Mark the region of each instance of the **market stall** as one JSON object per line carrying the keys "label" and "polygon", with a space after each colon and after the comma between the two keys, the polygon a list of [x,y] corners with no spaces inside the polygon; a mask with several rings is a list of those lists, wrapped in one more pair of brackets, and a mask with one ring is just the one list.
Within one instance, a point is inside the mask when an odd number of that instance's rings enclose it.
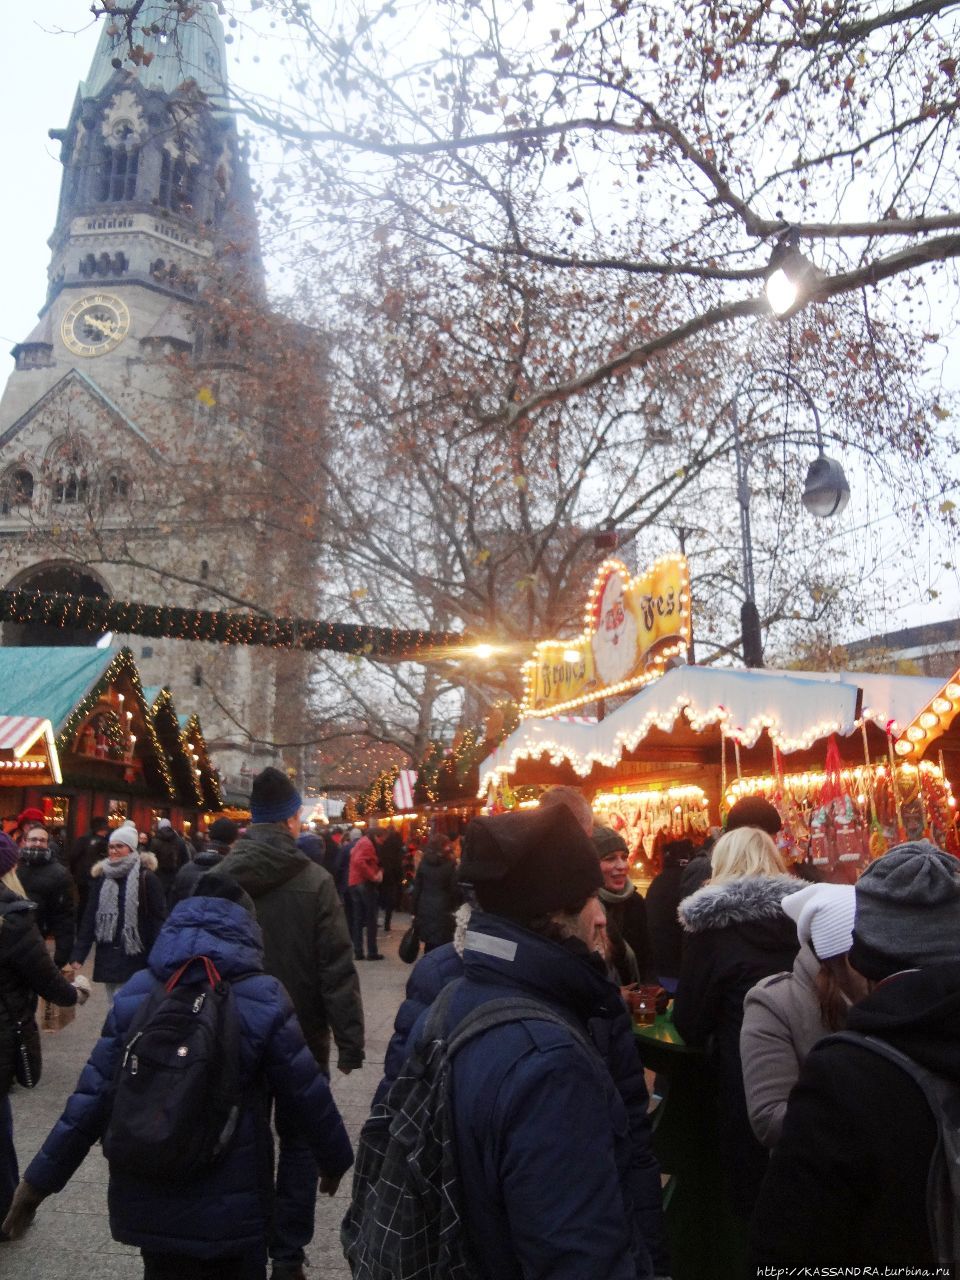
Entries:
{"label": "market stall", "polygon": [[[924,835],[959,853],[953,785],[960,779],[960,672],[950,681],[849,671],[827,672],[722,669],[662,663],[690,633],[684,569],[674,559],[665,566],[678,577],[673,587],[654,589],[652,612],[648,603],[657,568],[634,580],[618,562],[606,562],[591,593],[585,634],[556,657],[558,642],[539,646],[528,671],[527,694],[520,724],[480,766],[480,794],[491,809],[511,807],[518,788],[559,783],[578,785],[591,798],[596,814],[625,834],[637,876],[646,876],[658,869],[661,844],[682,834],[701,841],[740,795],[762,792],[778,807],[784,822],[783,846],[790,859],[812,861],[827,878],[850,879],[871,859],[900,839]],[[618,627],[624,645],[606,683],[588,655],[609,648]],[[562,713],[583,710],[638,689],[603,718]],[[657,600],[677,601],[672,630],[663,628]],[[616,579],[616,599],[611,606],[609,580]],[[635,624],[624,629],[621,619],[631,613]],[[644,618],[653,622],[653,631],[643,632]]]}
{"label": "market stall", "polygon": [[60,762],[59,774],[45,778],[40,772],[22,777],[18,787],[0,793],[0,810],[6,817],[27,806],[42,808],[51,826],[64,826],[68,840],[87,831],[92,816],[105,815],[115,825],[128,816],[139,826],[148,826],[151,809],[174,801],[176,792],[169,765],[158,740],[133,658],[129,648],[16,647],[0,649],[0,707],[12,714],[38,712],[51,723]]}
{"label": "market stall", "polygon": [[172,802],[153,810],[151,828],[160,818],[169,818],[177,829],[191,835],[202,825],[204,818],[223,809],[223,799],[218,776],[211,763],[198,716],[178,716],[171,691],[165,687],[151,687],[144,690],[156,735],[168,761],[176,792]]}
{"label": "market stall", "polygon": [[21,715],[0,715],[0,787],[21,789],[27,786],[41,786],[60,783],[63,779],[51,722],[46,718]]}

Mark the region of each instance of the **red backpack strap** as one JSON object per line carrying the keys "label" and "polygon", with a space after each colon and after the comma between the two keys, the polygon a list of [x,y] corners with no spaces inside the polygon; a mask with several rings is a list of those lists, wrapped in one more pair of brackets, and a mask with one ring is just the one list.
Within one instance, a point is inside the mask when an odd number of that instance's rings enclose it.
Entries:
{"label": "red backpack strap", "polygon": [[221,977],[217,969],[209,957],[202,955],[192,957],[177,969],[166,982],[165,987],[167,991],[171,992],[181,979],[188,968],[197,961],[201,961],[205,967],[207,978],[211,986],[217,986],[221,981]]}

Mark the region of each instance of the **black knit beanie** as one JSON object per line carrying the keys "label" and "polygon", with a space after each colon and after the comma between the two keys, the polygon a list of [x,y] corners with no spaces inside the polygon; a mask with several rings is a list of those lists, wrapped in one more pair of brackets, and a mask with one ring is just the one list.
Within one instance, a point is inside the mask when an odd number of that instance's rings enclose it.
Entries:
{"label": "black knit beanie", "polygon": [[473,886],[480,908],[522,923],[551,913],[579,911],[603,883],[596,849],[571,811],[563,804],[474,819],[465,830],[459,876],[462,882]]}
{"label": "black knit beanie", "polygon": [[849,956],[851,965],[868,978],[877,982],[900,970],[960,959],[960,861],[925,840],[899,845],[869,865],[855,885],[856,907],[852,946]]}
{"label": "black knit beanie", "polygon": [[782,819],[776,808],[767,800],[761,796],[745,796],[736,802],[729,811],[725,826],[727,832],[742,828],[757,828],[774,837],[782,830]]}
{"label": "black knit beanie", "polygon": [[273,767],[267,767],[254,778],[251,789],[251,820],[253,824],[270,823],[281,823],[298,813],[302,806],[302,799],[297,789],[286,774]]}
{"label": "black knit beanie", "polygon": [[233,876],[223,871],[219,867],[202,873],[195,883],[191,896],[195,898],[218,898],[233,902],[245,908],[252,916],[256,917],[256,908],[253,900]]}
{"label": "black knit beanie", "polygon": [[211,841],[223,845],[232,845],[238,837],[239,828],[236,822],[226,816],[222,816],[214,821],[209,828],[207,834]]}

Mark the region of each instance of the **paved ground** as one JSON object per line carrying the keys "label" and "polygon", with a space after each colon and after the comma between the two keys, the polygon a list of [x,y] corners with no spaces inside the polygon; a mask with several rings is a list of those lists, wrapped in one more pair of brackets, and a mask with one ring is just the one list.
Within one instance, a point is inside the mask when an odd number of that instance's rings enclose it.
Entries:
{"label": "paved ground", "polygon": [[[106,1164],[98,1147],[94,1148],[63,1193],[44,1202],[33,1226],[21,1242],[0,1245],[0,1272],[5,1280],[74,1280],[94,1274],[101,1280],[138,1280],[143,1275],[138,1251],[116,1244],[110,1236],[106,1210]],[[24,1168],[58,1117],[95,1040],[107,1009],[102,989],[94,983],[94,994],[69,1028],[43,1036],[44,1067],[42,1083],[33,1091],[15,1090],[12,1096],[16,1144]],[[354,1140],[369,1110],[370,1098],[380,1078],[386,1045],[410,969],[396,958],[396,946],[409,921],[405,915],[396,916],[392,934],[380,937],[387,961],[358,964],[365,1007],[367,1056],[365,1068],[346,1077],[334,1073],[333,1092],[351,1136]],[[315,1239],[309,1250],[309,1275],[315,1280],[350,1280],[339,1246],[339,1226],[349,1192],[349,1174],[336,1197],[318,1201]]]}

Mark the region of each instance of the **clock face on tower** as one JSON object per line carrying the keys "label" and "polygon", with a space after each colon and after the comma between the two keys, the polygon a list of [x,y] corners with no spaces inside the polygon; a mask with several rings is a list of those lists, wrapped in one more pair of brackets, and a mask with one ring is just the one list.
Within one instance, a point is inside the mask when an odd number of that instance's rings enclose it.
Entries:
{"label": "clock face on tower", "polygon": [[116,348],[127,334],[130,324],[129,312],[123,301],[111,294],[99,293],[85,296],[74,303],[64,315],[61,324],[61,337],[66,347],[77,356],[95,357],[106,353]]}

